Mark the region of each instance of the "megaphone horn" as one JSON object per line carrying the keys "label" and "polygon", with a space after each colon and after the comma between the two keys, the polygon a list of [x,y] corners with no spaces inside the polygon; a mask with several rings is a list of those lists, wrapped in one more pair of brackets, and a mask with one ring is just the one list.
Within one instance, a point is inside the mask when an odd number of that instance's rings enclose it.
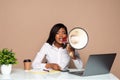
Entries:
{"label": "megaphone horn", "polygon": [[85,29],[78,27],[76,27],[72,29],[69,33],[68,37],[68,41],[71,46],[72,47],[76,49],[81,49],[85,47],[87,45],[88,41],[88,35],[86,31],[85,30]]}

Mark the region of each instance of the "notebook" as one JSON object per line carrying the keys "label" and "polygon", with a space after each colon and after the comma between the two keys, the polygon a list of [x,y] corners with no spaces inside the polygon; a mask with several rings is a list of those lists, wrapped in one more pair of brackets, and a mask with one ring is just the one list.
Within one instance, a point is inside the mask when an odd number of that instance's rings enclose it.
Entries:
{"label": "notebook", "polygon": [[84,70],[80,71],[69,71],[70,74],[73,74],[81,76],[88,76],[95,75],[106,74],[110,72],[112,65],[116,56],[116,53],[108,53],[106,54],[94,54],[89,56],[87,63]]}

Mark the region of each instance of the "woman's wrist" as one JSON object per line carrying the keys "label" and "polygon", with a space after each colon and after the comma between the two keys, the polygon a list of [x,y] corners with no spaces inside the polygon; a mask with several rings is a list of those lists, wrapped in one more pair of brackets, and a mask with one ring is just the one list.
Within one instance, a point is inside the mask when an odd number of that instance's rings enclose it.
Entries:
{"label": "woman's wrist", "polygon": [[44,66],[47,68],[51,68],[51,64],[48,63]]}
{"label": "woman's wrist", "polygon": [[76,57],[74,51],[73,52],[69,52],[69,54],[72,59],[76,59]]}
{"label": "woman's wrist", "polygon": [[48,68],[50,68],[56,70],[61,70],[60,66],[58,64],[52,63],[47,63],[45,67]]}

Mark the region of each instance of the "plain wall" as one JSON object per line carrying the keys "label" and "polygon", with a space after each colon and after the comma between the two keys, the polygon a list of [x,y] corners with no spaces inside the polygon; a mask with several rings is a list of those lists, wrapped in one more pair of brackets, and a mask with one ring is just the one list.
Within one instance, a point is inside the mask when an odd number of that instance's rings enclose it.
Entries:
{"label": "plain wall", "polygon": [[16,52],[16,56],[19,62],[16,66],[15,64],[14,67],[23,68],[23,60],[29,57],[32,61],[39,50],[43,44],[47,40],[49,33],[50,30],[53,25],[60,22],[65,24],[68,28],[69,32],[72,28],[77,27],[81,27],[85,29],[88,33],[89,37],[89,42],[87,46],[83,49],[79,51],[82,60],[84,64],[85,65],[89,55],[91,54],[110,53],[114,52],[118,54],[117,55],[113,65],[112,68],[111,72],[117,76],[119,79],[120,77],[120,48],[120,35],[119,37],[120,31],[120,0],[0,0],[0,49],[5,48],[13,49],[14,52]]}

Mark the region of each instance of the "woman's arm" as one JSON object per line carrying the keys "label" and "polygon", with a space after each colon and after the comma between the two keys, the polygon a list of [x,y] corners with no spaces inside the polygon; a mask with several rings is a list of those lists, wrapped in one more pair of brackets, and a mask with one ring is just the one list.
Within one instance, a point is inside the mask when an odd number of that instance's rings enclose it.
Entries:
{"label": "woman's arm", "polygon": [[[46,54],[49,54],[47,53],[51,51],[52,50],[49,51],[50,47],[49,46],[51,45],[45,44],[43,46],[37,54],[32,64],[32,67],[35,68],[47,69],[50,68],[48,69],[60,70],[60,66],[58,64],[54,63],[48,63],[44,62],[43,64],[43,60],[47,59],[46,58]],[[54,57],[53,54],[52,57]]]}
{"label": "woman's arm", "polygon": [[78,67],[79,69],[83,67],[83,64],[80,58],[78,51],[73,48],[68,44],[66,49],[67,49],[68,52],[70,57],[71,57],[77,69]]}
{"label": "woman's arm", "polygon": [[74,65],[75,65],[77,69],[79,69],[83,68],[83,63],[77,50],[75,50],[75,54],[74,54],[76,57],[76,59],[72,59],[74,63]]}
{"label": "woman's arm", "polygon": [[45,47],[46,49],[45,45],[45,43],[43,46],[37,54],[34,59],[32,63],[32,68],[45,68],[46,63],[42,63],[43,60],[45,56]]}
{"label": "woman's arm", "polygon": [[54,63],[48,63],[44,66],[47,68],[50,68],[54,70],[61,70],[60,66],[58,64]]}

